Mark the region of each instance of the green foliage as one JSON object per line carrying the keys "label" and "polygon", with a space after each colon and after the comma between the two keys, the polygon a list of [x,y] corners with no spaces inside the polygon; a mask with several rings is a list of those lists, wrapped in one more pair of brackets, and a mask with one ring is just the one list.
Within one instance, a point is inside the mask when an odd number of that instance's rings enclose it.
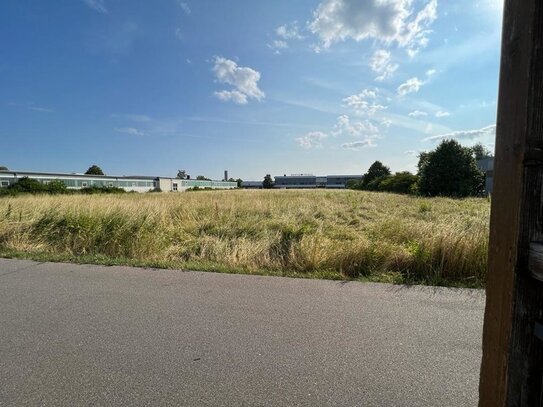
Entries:
{"label": "green foliage", "polygon": [[353,180],[347,180],[345,185],[347,189],[351,189],[358,190],[362,189],[362,184],[360,180],[356,180],[352,179]]}
{"label": "green foliage", "polygon": [[124,189],[115,187],[95,186],[89,186],[91,187],[86,187],[79,190],[80,193],[87,194],[122,194],[127,192]]}
{"label": "green foliage", "polygon": [[83,188],[79,190],[68,189],[62,181],[58,180],[53,180],[47,184],[39,182],[38,180],[26,177],[22,177],[15,183],[5,188],[0,189],[0,196],[15,196],[21,194],[50,194],[54,195],[61,194],[74,194],[78,193],[89,194],[112,194],[126,193],[125,189],[113,187],[102,187],[94,186]]}
{"label": "green foliage", "polygon": [[379,179],[377,190],[386,192],[390,192],[406,194],[413,194],[416,190],[416,186],[418,181],[418,177],[410,172],[405,171],[403,172],[399,172],[394,175],[387,176]]}
{"label": "green foliage", "polygon": [[491,151],[484,146],[483,144],[479,143],[478,143],[471,147],[471,150],[474,156],[477,161],[482,159],[491,157],[492,155]]}
{"label": "green foliage", "polygon": [[0,166],[0,171],[9,171],[7,167],[5,166]]}
{"label": "green foliage", "polygon": [[93,166],[89,167],[85,174],[92,175],[105,175],[101,168],[100,167],[96,165],[91,165]]}
{"label": "green foliage", "polygon": [[210,181],[211,179],[206,177],[202,175],[198,175],[196,178],[196,180],[205,180]]}
{"label": "green foliage", "polygon": [[460,197],[475,196],[481,194],[484,189],[484,175],[477,167],[473,152],[470,148],[461,146],[456,140],[444,140],[435,150],[420,154],[418,167],[420,176],[418,187],[421,194],[428,196],[441,196]]}
{"label": "green foliage", "polygon": [[370,186],[368,185],[377,179],[390,175],[390,169],[379,161],[375,161],[369,168],[362,181],[362,185],[363,189],[371,189],[366,187]]}
{"label": "green foliage", "polygon": [[240,178],[236,179],[235,181],[237,184],[237,188],[242,188],[243,180]]}
{"label": "green foliage", "polygon": [[263,184],[263,188],[266,189],[270,189],[274,187],[274,183],[270,174],[268,174],[264,177]]}

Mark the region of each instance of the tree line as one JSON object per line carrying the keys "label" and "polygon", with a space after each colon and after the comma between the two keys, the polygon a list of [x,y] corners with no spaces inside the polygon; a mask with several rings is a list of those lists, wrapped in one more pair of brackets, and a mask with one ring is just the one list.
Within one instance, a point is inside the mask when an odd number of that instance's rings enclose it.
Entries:
{"label": "tree line", "polygon": [[485,175],[477,166],[477,160],[490,157],[491,153],[481,144],[470,147],[464,147],[455,140],[444,140],[432,151],[420,153],[417,168],[417,174],[413,174],[407,171],[391,174],[390,169],[379,161],[373,163],[360,181],[354,180],[348,181],[347,188],[359,190],[390,192],[406,194],[415,194],[425,196],[442,196],[459,197],[478,196],[484,193],[485,185]]}

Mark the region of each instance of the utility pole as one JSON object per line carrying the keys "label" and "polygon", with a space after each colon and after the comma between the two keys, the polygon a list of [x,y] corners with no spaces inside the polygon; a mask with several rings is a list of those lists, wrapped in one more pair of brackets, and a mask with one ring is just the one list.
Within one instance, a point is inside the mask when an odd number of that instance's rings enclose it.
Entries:
{"label": "utility pole", "polygon": [[542,406],[543,354],[543,108],[543,0],[505,0],[501,64],[494,173],[494,184],[491,209],[487,295],[483,340],[483,354],[480,383],[480,407],[524,406]]}

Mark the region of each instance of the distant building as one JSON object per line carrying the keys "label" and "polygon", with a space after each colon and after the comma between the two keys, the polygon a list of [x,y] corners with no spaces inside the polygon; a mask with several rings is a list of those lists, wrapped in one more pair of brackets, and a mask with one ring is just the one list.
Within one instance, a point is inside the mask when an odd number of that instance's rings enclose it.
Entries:
{"label": "distant building", "polygon": [[57,180],[62,182],[70,189],[80,189],[90,187],[113,187],[136,192],[147,192],[153,189],[158,188],[165,192],[181,192],[194,187],[216,189],[233,189],[237,187],[237,182],[193,180],[189,179],[184,179],[153,176],[106,176],[81,174],[29,172],[27,171],[0,171],[0,187],[5,188],[15,183],[20,179],[26,177],[37,180],[44,185]]}
{"label": "distant building", "polygon": [[[288,176],[287,175],[279,176],[275,176],[274,188],[279,189],[308,189],[317,188],[340,189],[346,188],[346,185],[349,180],[361,181],[363,177],[362,175],[339,175],[317,176],[309,174],[296,174]],[[242,188],[251,189],[262,189],[262,181],[243,181]]]}
{"label": "distant building", "polygon": [[485,190],[488,194],[492,194],[493,182],[493,171],[494,157],[488,157],[477,161],[477,165],[480,170],[485,174]]}

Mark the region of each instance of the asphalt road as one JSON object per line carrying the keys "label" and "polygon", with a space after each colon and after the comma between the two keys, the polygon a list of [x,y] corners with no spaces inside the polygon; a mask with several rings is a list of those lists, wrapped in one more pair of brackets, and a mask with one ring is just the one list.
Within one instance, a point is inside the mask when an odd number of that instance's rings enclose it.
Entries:
{"label": "asphalt road", "polygon": [[477,402],[484,296],[483,291],[384,285],[206,273],[46,263],[0,259],[0,406],[22,405],[231,406],[475,406]]}

